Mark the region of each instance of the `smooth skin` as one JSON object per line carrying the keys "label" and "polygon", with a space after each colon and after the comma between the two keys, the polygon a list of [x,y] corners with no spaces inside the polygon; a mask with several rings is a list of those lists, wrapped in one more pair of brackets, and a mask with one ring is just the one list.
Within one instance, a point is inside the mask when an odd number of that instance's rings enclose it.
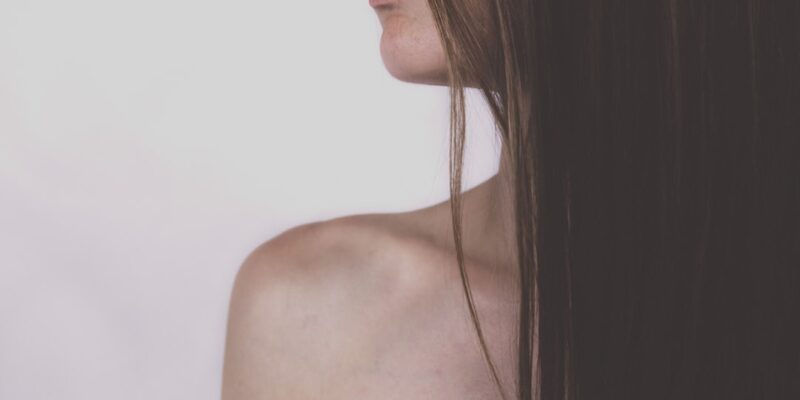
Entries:
{"label": "smooth skin", "polygon": [[[288,230],[254,249],[239,269],[231,296],[222,383],[222,400],[389,399],[484,400],[500,398],[479,348],[477,334],[470,320],[454,249],[449,199],[432,206],[410,212],[354,215],[301,225]],[[513,234],[507,160],[502,159],[498,174],[463,194],[463,239],[468,274],[484,336],[507,393],[512,393],[516,355],[512,341],[516,330],[516,270],[513,266]],[[445,58],[427,0],[401,0],[394,5],[374,9],[382,24],[381,57],[391,76],[409,83],[447,85]]]}

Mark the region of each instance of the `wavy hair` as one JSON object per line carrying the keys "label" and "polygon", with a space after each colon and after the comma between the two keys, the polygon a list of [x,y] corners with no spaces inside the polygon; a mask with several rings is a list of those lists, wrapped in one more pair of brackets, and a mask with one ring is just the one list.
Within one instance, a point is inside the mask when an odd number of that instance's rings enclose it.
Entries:
{"label": "wavy hair", "polygon": [[[792,0],[459,0],[428,0],[448,58],[451,105],[451,199],[457,258],[469,307],[487,361],[502,398],[507,399],[486,347],[464,269],[460,214],[461,170],[465,128],[464,87],[478,88],[490,109],[511,164],[519,284],[518,357],[515,398],[520,399],[800,399],[800,23],[800,1]],[[479,3],[487,11],[479,17],[471,3]]]}

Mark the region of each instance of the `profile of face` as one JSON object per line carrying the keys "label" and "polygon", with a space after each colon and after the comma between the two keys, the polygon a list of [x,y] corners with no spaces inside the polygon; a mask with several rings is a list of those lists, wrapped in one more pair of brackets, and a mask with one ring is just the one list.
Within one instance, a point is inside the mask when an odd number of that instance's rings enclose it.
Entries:
{"label": "profile of face", "polygon": [[383,62],[388,71],[393,77],[406,82],[436,85],[447,85],[447,70],[445,53],[427,0],[369,0],[369,4],[373,7],[380,21],[383,30],[380,41],[380,51]]}

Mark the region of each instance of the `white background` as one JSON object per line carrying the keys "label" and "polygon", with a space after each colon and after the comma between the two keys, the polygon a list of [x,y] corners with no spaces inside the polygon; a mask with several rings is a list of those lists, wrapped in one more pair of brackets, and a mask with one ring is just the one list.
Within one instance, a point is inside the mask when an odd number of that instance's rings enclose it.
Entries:
{"label": "white background", "polygon": [[[294,225],[350,214],[412,210],[447,199],[448,89],[400,82],[386,72],[379,55],[380,23],[366,0],[353,1],[5,0],[0,1],[0,399],[217,399],[219,395],[228,301],[233,278],[245,256],[259,244]],[[496,173],[497,145],[486,118],[470,120],[465,189]]]}

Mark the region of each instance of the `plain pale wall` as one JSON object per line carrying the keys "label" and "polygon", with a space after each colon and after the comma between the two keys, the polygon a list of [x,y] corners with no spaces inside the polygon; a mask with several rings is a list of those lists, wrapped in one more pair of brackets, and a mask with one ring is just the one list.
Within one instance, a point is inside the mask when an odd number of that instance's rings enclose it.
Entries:
{"label": "plain pale wall", "polygon": [[[0,3],[0,399],[217,399],[219,395],[228,303],[233,277],[247,254],[259,244],[294,225],[350,214],[412,210],[444,200],[448,197],[448,100],[446,88],[398,82],[386,72],[379,55],[380,23],[366,1],[302,1],[74,0],[5,0]],[[465,190],[496,173],[498,143],[485,116],[470,119]]]}

